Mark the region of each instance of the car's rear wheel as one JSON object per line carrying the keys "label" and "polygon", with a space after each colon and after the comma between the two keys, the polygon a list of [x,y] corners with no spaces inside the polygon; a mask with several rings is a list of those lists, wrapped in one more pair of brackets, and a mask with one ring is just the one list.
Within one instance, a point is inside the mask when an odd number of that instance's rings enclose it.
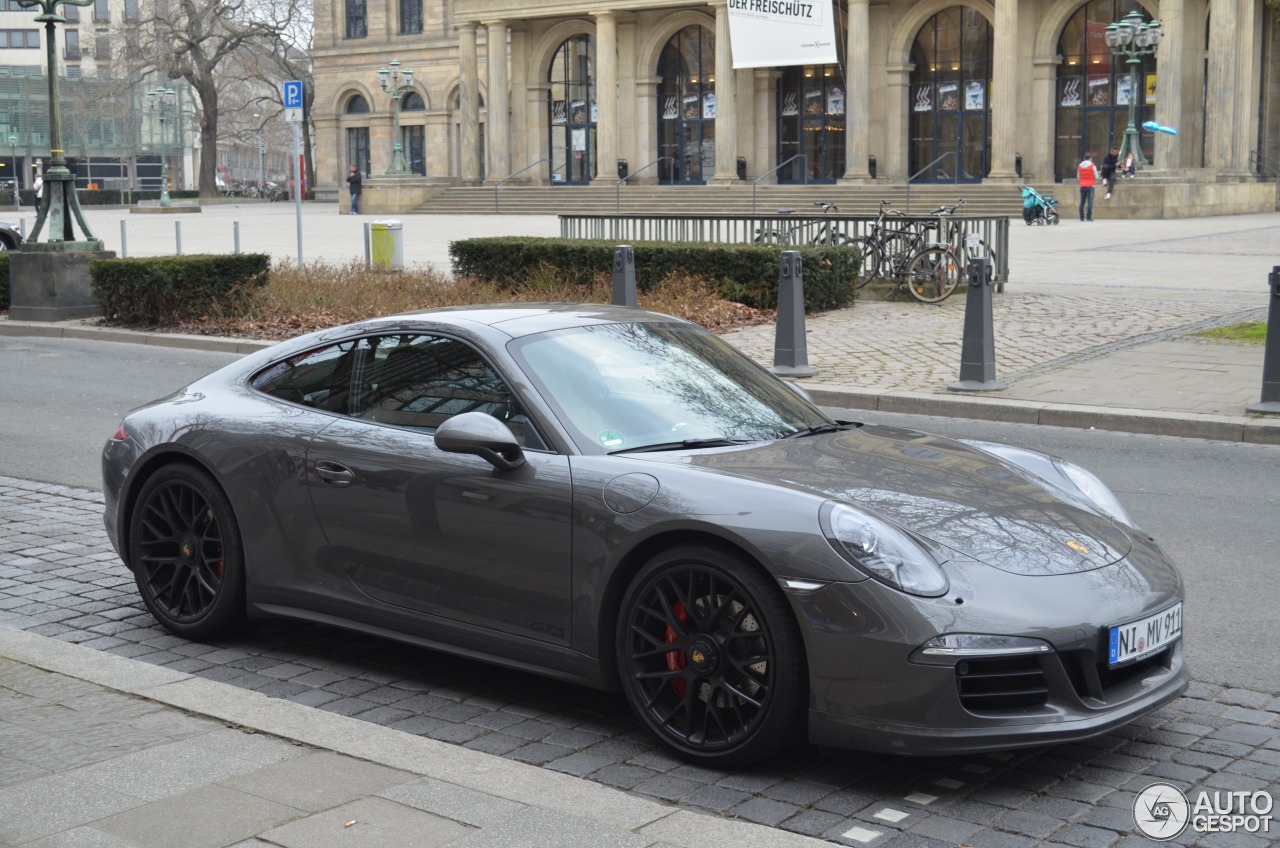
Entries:
{"label": "car's rear wheel", "polygon": [[159,470],[143,485],[130,519],[129,557],[141,595],[150,613],[168,630],[188,638],[207,638],[230,631],[243,622],[245,613],[243,556],[239,530],[229,501],[214,479],[203,470],[184,464],[173,464]]}
{"label": "car's rear wheel", "polygon": [[691,545],[669,549],[650,560],[633,579],[622,601],[618,625],[617,658],[624,691],[636,713],[665,743],[695,761],[724,766],[744,764],[774,754],[790,744],[802,725],[807,693],[805,665],[798,627],[777,584],[744,557],[709,546]]}

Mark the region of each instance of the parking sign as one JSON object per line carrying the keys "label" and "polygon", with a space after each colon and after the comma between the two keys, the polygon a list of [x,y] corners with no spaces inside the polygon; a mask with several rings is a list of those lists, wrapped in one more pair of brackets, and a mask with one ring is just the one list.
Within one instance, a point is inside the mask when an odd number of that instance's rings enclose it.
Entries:
{"label": "parking sign", "polygon": [[283,83],[283,99],[285,108],[303,108],[303,89],[301,81],[287,81]]}

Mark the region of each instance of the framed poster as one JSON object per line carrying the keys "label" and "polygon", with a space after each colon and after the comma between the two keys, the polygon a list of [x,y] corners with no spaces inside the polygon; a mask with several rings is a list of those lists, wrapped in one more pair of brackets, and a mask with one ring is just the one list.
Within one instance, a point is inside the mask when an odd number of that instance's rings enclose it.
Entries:
{"label": "framed poster", "polygon": [[585,124],[587,121],[587,114],[586,102],[582,100],[577,100],[572,102],[571,107],[571,123],[575,125]]}
{"label": "framed poster", "polygon": [[827,114],[832,115],[845,115],[845,93],[843,88],[834,86],[827,89]]}
{"label": "framed poster", "polygon": [[676,95],[669,95],[663,100],[662,120],[676,120],[679,116],[678,104]]}
{"label": "framed poster", "polygon": [[799,93],[794,90],[784,91],[781,115],[784,117],[793,117],[799,115]]}
{"label": "framed poster", "polygon": [[1157,89],[1157,73],[1149,73],[1145,75],[1145,104],[1154,104],[1158,101],[1156,99]]}
{"label": "framed poster", "polygon": [[695,94],[683,95],[682,101],[683,105],[683,116],[685,120],[697,120],[700,114],[699,97]]}
{"label": "framed poster", "polygon": [[1116,105],[1126,106],[1130,104],[1132,100],[1132,78],[1128,75],[1117,77],[1116,86]]}
{"label": "framed poster", "polygon": [[938,108],[941,111],[958,111],[960,106],[959,99],[959,84],[956,82],[940,82],[938,85],[938,99],[939,103]]}
{"label": "framed poster", "polygon": [[552,125],[565,125],[567,122],[567,101],[563,100],[555,100],[552,105]]}
{"label": "framed poster", "polygon": [[825,105],[823,97],[823,93],[821,89],[809,89],[804,92],[804,111],[807,116],[823,115]]}
{"label": "framed poster", "polygon": [[1109,76],[1103,75],[1091,76],[1087,79],[1088,92],[1088,104],[1092,106],[1101,105],[1108,105],[1110,102],[1110,81]]}
{"label": "framed poster", "polygon": [[571,140],[572,150],[576,152],[584,152],[586,149],[586,139],[587,137],[585,128],[575,128],[571,130]]}
{"label": "framed poster", "polygon": [[927,83],[916,86],[912,99],[912,110],[916,112],[927,112],[933,110],[933,85]]}
{"label": "framed poster", "polygon": [[703,96],[702,111],[702,118],[708,120],[716,118],[716,94],[713,92],[704,92]]}
{"label": "framed poster", "polygon": [[985,101],[985,93],[982,81],[972,80],[966,83],[965,92],[965,109],[981,111],[984,107]]}
{"label": "framed poster", "polygon": [[1060,80],[1060,90],[1059,105],[1065,107],[1077,107],[1083,104],[1083,77],[1068,77]]}

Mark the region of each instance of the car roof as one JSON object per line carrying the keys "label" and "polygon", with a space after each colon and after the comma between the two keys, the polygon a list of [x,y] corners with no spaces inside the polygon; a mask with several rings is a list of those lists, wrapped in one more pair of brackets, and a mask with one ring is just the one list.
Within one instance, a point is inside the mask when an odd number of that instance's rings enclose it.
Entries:
{"label": "car roof", "polygon": [[683,320],[665,314],[632,308],[605,304],[561,303],[507,303],[497,304],[445,307],[404,314],[397,317],[408,322],[418,319],[425,324],[472,323],[495,329],[513,338],[562,329],[605,324],[629,323],[676,322]]}

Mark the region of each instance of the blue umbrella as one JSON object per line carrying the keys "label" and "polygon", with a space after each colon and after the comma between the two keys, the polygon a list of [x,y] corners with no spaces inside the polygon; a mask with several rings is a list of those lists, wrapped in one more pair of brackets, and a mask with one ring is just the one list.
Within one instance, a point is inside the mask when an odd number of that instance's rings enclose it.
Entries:
{"label": "blue umbrella", "polygon": [[1179,133],[1175,128],[1167,127],[1160,125],[1154,121],[1147,121],[1142,124],[1143,128],[1151,132],[1160,132],[1172,135],[1176,135]]}

